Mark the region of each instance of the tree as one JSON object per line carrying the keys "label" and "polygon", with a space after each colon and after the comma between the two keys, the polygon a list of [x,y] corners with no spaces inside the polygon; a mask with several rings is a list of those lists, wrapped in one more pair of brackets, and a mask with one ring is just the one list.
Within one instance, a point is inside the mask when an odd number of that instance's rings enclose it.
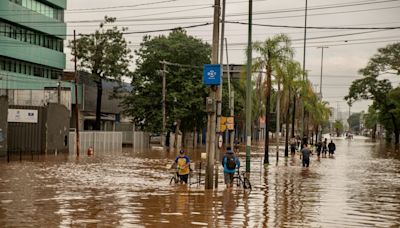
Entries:
{"label": "tree", "polygon": [[377,111],[372,104],[368,109],[368,113],[364,116],[365,127],[370,129],[372,130],[372,134],[371,135],[372,139],[374,139],[376,138],[376,134],[378,119],[378,115]]}
{"label": "tree", "polygon": [[339,137],[341,133],[342,133],[344,128],[343,124],[340,120],[336,120],[333,124],[333,128],[335,129],[337,137]]}
{"label": "tree", "polygon": [[100,29],[95,31],[93,34],[80,34],[80,38],[76,39],[76,42],[72,41],[69,42],[69,46],[72,50],[72,53],[77,56],[78,66],[81,70],[88,71],[90,74],[97,87],[96,112],[96,119],[94,129],[99,131],[101,128],[101,112],[102,86],[103,81],[111,80],[120,81],[123,76],[127,76],[129,73],[128,67],[131,59],[130,50],[127,45],[128,43],[123,36],[123,32],[127,30],[125,27],[119,30],[117,26],[111,26],[117,19],[110,17],[105,17],[104,22],[100,24]]}
{"label": "tree", "polygon": [[378,120],[385,128],[390,136],[393,132],[395,140],[395,144],[399,144],[400,126],[400,112],[398,111],[400,106],[397,97],[399,87],[393,89],[390,81],[384,79],[380,80],[379,77],[384,74],[391,74],[400,75],[400,66],[399,62],[400,56],[400,43],[396,43],[385,46],[387,47],[378,49],[378,54],[375,54],[370,60],[365,68],[359,70],[359,73],[365,77],[354,81],[353,82],[349,90],[349,94],[344,98],[347,100],[352,100],[356,101],[362,99],[369,99],[374,101],[373,105],[376,110],[379,111]]}
{"label": "tree", "polygon": [[265,114],[266,118],[265,133],[265,143],[264,160],[264,164],[268,163],[269,145],[269,139],[268,135],[270,125],[269,121],[270,113],[270,103],[272,86],[271,79],[272,73],[277,70],[282,63],[292,58],[294,52],[291,46],[290,40],[287,36],[283,34],[279,34],[262,42],[255,42],[253,45],[253,49],[259,56],[254,59],[254,63],[252,67],[253,70],[265,70],[266,72],[265,89],[266,87],[265,96]]}
{"label": "tree", "polygon": [[125,112],[132,117],[135,124],[143,130],[155,133],[160,133],[162,129],[162,73],[159,69],[163,69],[160,61],[164,60],[174,64],[168,65],[166,75],[166,110],[167,130],[170,131],[174,130],[179,132],[181,128],[184,132],[203,128],[206,122],[205,99],[207,95],[207,91],[202,81],[202,66],[210,62],[211,49],[209,45],[189,35],[183,29],[177,29],[168,34],[155,37],[146,36],[144,37],[139,49],[134,52],[137,56],[136,63],[137,68],[131,76],[133,89],[131,94],[124,100],[123,105]]}
{"label": "tree", "polygon": [[[281,103],[282,113],[284,117],[285,121],[286,128],[285,147],[285,156],[288,156],[289,127],[290,123],[290,108],[293,104],[293,113],[295,113],[295,103],[297,102],[292,102],[292,99],[296,99],[297,88],[300,86],[300,77],[303,72],[299,62],[292,60],[290,60],[286,62],[285,61],[284,65],[277,70],[277,76],[282,83],[283,87],[281,99]],[[294,120],[296,116],[292,115],[293,120],[292,125],[293,132],[291,137],[294,137]]]}
{"label": "tree", "polygon": [[359,132],[360,130],[360,126],[361,122],[360,121],[361,113],[353,113],[348,119],[347,121],[349,125],[349,129],[354,132]]}

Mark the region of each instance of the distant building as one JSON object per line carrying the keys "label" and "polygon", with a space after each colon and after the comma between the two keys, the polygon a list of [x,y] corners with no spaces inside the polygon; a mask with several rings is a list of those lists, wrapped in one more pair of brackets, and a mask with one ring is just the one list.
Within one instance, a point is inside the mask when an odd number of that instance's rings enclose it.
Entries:
{"label": "distant building", "polygon": [[64,22],[64,11],[66,7],[66,0],[1,0],[0,6],[0,95],[7,93],[9,98],[9,103],[15,105],[27,105],[42,106],[48,103],[53,103],[58,102],[58,96],[63,98],[59,101],[70,110],[71,104],[71,83],[64,82],[59,82],[66,64],[66,59],[63,49],[63,43],[66,36],[66,25]]}
{"label": "distant building", "polygon": [[[131,86],[126,83],[120,83],[113,81],[103,81],[102,103],[101,108],[101,130],[109,131],[118,130],[132,130],[132,125],[129,120],[123,116],[121,107],[120,106],[121,100],[113,97],[114,93],[113,92],[115,88],[120,88],[120,92],[130,92]],[[78,98],[83,97],[79,107],[80,130],[93,130],[95,125],[96,113],[97,89],[96,83],[91,78],[89,73],[83,72],[78,72],[79,84],[82,89],[78,89]],[[64,72],[63,81],[72,81],[74,77],[74,72]],[[71,128],[75,128],[75,115],[71,115]],[[127,123],[122,129],[121,123]],[[75,105],[73,105],[71,110],[75,110]]]}

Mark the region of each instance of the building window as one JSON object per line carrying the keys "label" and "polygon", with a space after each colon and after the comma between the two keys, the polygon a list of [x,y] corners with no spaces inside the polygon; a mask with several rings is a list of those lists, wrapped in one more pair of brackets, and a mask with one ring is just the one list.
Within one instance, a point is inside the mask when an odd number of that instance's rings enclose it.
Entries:
{"label": "building window", "polygon": [[49,67],[41,65],[28,63],[28,62],[16,60],[8,58],[2,57],[0,55],[0,70],[1,70],[18,73],[28,75],[33,75],[38,77],[42,77],[52,79],[58,79],[58,77],[62,75],[62,70]]}
{"label": "building window", "polygon": [[47,5],[43,3],[36,0],[9,0],[9,1],[22,6],[26,8],[41,14],[47,17],[52,18],[56,20],[63,21],[63,9],[61,9]]}
{"label": "building window", "polygon": [[61,52],[63,52],[63,40],[59,38],[30,30],[25,28],[12,25],[4,21],[0,21],[0,36],[5,36],[11,38],[16,39],[20,41],[44,47]]}

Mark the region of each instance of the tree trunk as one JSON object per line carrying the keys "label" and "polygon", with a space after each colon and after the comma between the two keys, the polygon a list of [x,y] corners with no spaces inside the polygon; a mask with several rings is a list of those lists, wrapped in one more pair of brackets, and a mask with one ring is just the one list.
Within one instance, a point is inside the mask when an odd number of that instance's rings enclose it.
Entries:
{"label": "tree trunk", "polygon": [[267,88],[266,101],[265,124],[265,139],[264,158],[264,164],[269,164],[269,130],[270,110],[270,106],[271,86],[271,75],[272,73],[270,65],[268,68],[267,66]]}
{"label": "tree trunk", "polygon": [[289,87],[289,100],[288,98],[289,103],[287,107],[286,120],[286,124],[285,141],[285,149],[284,156],[287,157],[288,157],[289,150],[288,148],[289,134],[289,130],[290,114],[290,105],[291,91]]}
{"label": "tree trunk", "polygon": [[197,127],[194,127],[193,134],[193,148],[197,148]]}
{"label": "tree trunk", "polygon": [[292,125],[291,138],[295,137],[295,127],[296,111],[296,94],[294,94],[293,97],[293,103],[292,118]]}
{"label": "tree trunk", "polygon": [[178,136],[180,132],[180,120],[177,120],[176,122],[175,135],[174,145],[176,153],[178,153],[180,148],[179,147],[178,140]]}
{"label": "tree trunk", "polygon": [[100,80],[96,82],[97,87],[97,91],[96,108],[96,116],[94,130],[101,130],[101,114],[102,96],[102,79],[98,79]]}
{"label": "tree trunk", "polygon": [[375,141],[376,137],[377,124],[375,124],[372,130],[372,136],[371,134],[372,139],[374,139]]}
{"label": "tree trunk", "polygon": [[391,113],[391,117],[394,127],[395,143],[395,145],[398,145],[399,143],[399,137],[400,133],[399,126],[397,124],[396,118],[393,113]]}

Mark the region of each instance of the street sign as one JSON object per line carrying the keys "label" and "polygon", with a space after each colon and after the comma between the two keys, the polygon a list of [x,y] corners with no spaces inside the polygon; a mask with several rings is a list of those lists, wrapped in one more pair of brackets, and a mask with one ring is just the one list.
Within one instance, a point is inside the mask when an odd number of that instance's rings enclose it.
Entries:
{"label": "street sign", "polygon": [[220,85],[221,83],[221,66],[218,64],[206,64],[204,65],[203,78],[203,83],[206,85]]}
{"label": "street sign", "polygon": [[227,117],[226,124],[227,129],[230,130],[234,130],[234,117]]}
{"label": "street sign", "polygon": [[223,132],[227,130],[234,130],[234,117],[225,117],[221,116],[220,119],[220,132]]}

